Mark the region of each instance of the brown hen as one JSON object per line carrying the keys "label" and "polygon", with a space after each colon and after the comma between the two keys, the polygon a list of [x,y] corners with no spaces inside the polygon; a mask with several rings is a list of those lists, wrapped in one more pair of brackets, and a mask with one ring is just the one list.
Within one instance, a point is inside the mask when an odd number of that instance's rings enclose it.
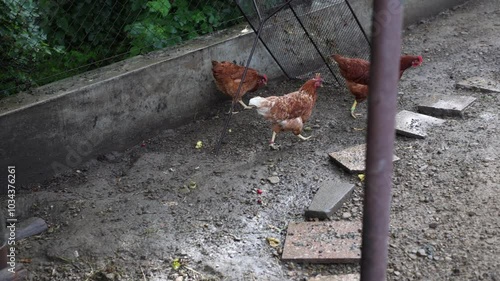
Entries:
{"label": "brown hen", "polygon": [[240,84],[245,67],[230,62],[224,61],[220,62],[216,61],[212,61],[212,71],[215,82],[218,89],[225,94],[233,98],[233,101],[237,101],[242,105],[244,109],[248,109],[252,108],[248,106],[242,101],[242,97],[248,92],[254,92],[260,87],[267,84],[267,76],[264,74],[259,74],[257,70],[250,68],[248,68],[245,79],[241,88],[240,95],[236,97],[239,85]]}

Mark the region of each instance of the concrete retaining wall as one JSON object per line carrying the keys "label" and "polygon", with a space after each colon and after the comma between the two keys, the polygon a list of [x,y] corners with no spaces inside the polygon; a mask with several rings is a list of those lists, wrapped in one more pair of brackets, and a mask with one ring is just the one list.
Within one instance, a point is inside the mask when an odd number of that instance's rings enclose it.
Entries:
{"label": "concrete retaining wall", "polygon": [[[247,58],[254,38],[253,33],[241,32],[241,26],[210,37],[206,37],[172,49],[135,58],[39,88],[32,94],[23,94],[0,102],[0,158],[1,176],[5,179],[7,165],[17,166],[18,184],[34,183],[49,178],[55,173],[71,168],[76,168],[84,162],[106,152],[125,149],[155,134],[157,130],[175,127],[207,112],[207,108],[222,97],[217,91],[211,77],[211,60],[235,60],[242,65]],[[465,1],[455,0],[407,0],[405,10],[405,23],[409,24]],[[272,79],[282,77],[281,71],[264,48],[259,44],[251,65],[265,73]],[[365,29],[370,31],[372,0],[352,0],[352,5]],[[2,184],[2,193],[6,187]]]}

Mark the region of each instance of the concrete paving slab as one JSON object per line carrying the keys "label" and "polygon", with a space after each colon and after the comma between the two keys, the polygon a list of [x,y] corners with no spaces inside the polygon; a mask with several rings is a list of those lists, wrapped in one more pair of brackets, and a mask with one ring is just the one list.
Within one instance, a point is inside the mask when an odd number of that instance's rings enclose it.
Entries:
{"label": "concrete paving slab", "polygon": [[399,134],[404,135],[409,137],[420,138],[422,139],[426,137],[428,129],[434,126],[438,126],[444,124],[445,120],[440,119],[426,115],[404,110],[396,114],[396,132]]}
{"label": "concrete paving slab", "polygon": [[354,184],[337,182],[330,180],[328,181],[322,182],[312,201],[312,202],[308,208],[305,212],[305,218],[311,218],[326,219],[339,209],[342,205],[350,196],[354,188]]}
{"label": "concrete paving slab", "polygon": [[429,98],[424,102],[418,105],[418,111],[424,114],[434,116],[463,116],[463,112],[477,99],[470,96],[460,96],[438,95],[434,95]]}
{"label": "concrete paving slab", "polygon": [[[362,144],[357,146],[351,147],[341,151],[333,152],[329,154],[333,161],[351,173],[363,172],[365,170],[366,144]],[[400,159],[394,155],[393,157],[393,161],[397,161]]]}
{"label": "concrete paving slab", "polygon": [[282,260],[287,261],[315,263],[355,263],[359,262],[361,255],[361,231],[362,225],[361,221],[324,221],[322,222],[301,222],[297,223],[293,222],[289,223],[282,256]]}
{"label": "concrete paving slab", "polygon": [[337,275],[319,276],[310,278],[308,281],[359,281],[360,279],[360,275],[358,274],[344,274],[342,275]]}
{"label": "concrete paving slab", "polygon": [[484,92],[493,92],[500,93],[500,82],[491,80],[485,78],[479,77],[471,77],[473,78],[469,78],[457,83],[455,87],[460,88],[474,90],[478,90]]}

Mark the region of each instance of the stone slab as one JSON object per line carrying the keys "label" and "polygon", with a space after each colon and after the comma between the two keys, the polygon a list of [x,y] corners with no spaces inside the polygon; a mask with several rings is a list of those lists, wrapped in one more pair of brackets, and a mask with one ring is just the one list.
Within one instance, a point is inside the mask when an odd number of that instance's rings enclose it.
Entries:
{"label": "stone slab", "polygon": [[[366,148],[366,144],[350,147],[341,151],[329,153],[329,155],[333,161],[351,173],[356,173],[365,171]],[[393,161],[397,161],[400,159],[394,155],[393,157]]]}
{"label": "stone slab", "polygon": [[404,110],[396,114],[396,132],[401,135],[422,139],[426,137],[429,129],[434,126],[438,126],[444,124],[445,120],[440,119],[426,115]]}
{"label": "stone slab", "polygon": [[500,82],[491,80],[485,78],[479,77],[472,77],[457,83],[456,86],[458,88],[473,90],[478,90],[482,92],[491,92],[500,93]]}
{"label": "stone slab", "polygon": [[310,278],[308,281],[359,281],[360,279],[360,275],[358,274],[344,274],[342,275],[337,275],[319,276]]}
{"label": "stone slab", "polygon": [[359,263],[361,255],[361,246],[362,236],[361,232],[362,224],[360,221],[324,221],[320,222],[293,222],[289,223],[282,256],[283,261],[305,262],[312,263]]}
{"label": "stone slab", "polygon": [[305,212],[305,218],[311,218],[326,219],[339,209],[342,205],[350,196],[354,188],[354,184],[337,182],[331,180],[327,180],[329,181],[322,182],[311,203],[307,210]]}
{"label": "stone slab", "polygon": [[476,98],[469,96],[461,96],[439,95],[435,95],[430,97],[424,102],[418,105],[418,111],[424,114],[438,117],[443,116],[463,116],[464,110],[470,106],[476,99]]}

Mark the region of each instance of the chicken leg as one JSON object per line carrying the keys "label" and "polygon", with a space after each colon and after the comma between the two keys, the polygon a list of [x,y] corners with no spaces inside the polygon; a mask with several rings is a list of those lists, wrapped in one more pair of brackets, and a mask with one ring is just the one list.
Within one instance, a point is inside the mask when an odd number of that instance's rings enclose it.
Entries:
{"label": "chicken leg", "polygon": [[357,114],[353,113],[355,112],[356,104],[357,106],[357,101],[355,100],[350,110],[351,114],[351,115],[354,119],[358,118],[355,116],[361,116],[361,114]]}
{"label": "chicken leg", "polygon": [[245,110],[252,109],[254,108],[251,106],[246,105],[241,99],[239,102],[243,107]]}
{"label": "chicken leg", "polygon": [[277,134],[274,130],[272,136],[270,143],[270,147],[275,150],[279,149],[280,145],[275,144],[274,142],[277,135]]}
{"label": "chicken leg", "polygon": [[[274,142],[277,135],[277,133],[273,131],[272,137],[270,143],[270,147],[275,150],[279,149],[280,145],[275,144],[275,142]],[[311,136],[305,137],[300,134],[298,134],[297,137],[298,137],[302,140],[305,141],[311,138]]]}

